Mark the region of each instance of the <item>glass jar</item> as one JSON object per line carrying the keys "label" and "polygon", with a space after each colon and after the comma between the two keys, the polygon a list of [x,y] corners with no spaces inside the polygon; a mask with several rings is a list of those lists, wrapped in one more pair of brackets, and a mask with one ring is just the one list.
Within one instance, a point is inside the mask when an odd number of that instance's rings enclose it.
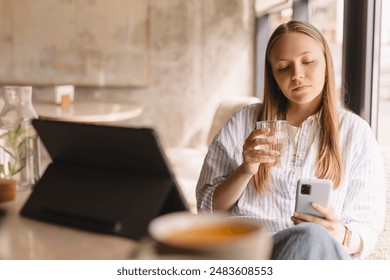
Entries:
{"label": "glass jar", "polygon": [[37,134],[31,123],[32,119],[37,118],[37,114],[32,105],[32,87],[28,86],[5,86],[2,91],[4,100],[4,105],[0,115],[0,177],[5,178],[11,178],[17,181],[17,190],[21,191],[30,189],[36,183],[39,178],[39,158],[40,160],[39,146]]}

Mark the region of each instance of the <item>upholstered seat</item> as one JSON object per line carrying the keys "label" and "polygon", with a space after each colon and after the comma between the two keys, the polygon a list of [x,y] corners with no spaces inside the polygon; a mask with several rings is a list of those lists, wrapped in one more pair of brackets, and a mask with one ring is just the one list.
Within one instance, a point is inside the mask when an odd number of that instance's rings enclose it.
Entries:
{"label": "upholstered seat", "polygon": [[214,137],[219,131],[231,115],[240,107],[251,104],[260,102],[259,98],[251,97],[237,97],[233,98],[229,98],[221,102],[216,110],[208,135],[204,148],[194,149],[196,148],[181,148],[183,147],[166,148],[165,151],[170,162],[182,192],[189,205],[192,212],[196,213],[196,205],[195,188],[207,150],[208,145],[209,145]]}

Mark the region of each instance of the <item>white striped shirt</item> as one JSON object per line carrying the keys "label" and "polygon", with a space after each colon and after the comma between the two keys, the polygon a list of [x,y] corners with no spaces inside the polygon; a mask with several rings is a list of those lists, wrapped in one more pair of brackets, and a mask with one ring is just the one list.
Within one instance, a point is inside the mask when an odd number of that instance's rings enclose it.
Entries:
{"label": "white striped shirt", "polygon": [[[384,168],[378,145],[368,124],[357,115],[344,109],[339,108],[340,140],[342,155],[343,172],[341,184],[332,195],[331,206],[339,218],[341,223],[347,226],[361,235],[363,242],[363,251],[356,257],[364,257],[374,248],[378,235],[383,228],[384,216]],[[295,206],[296,186],[299,178],[311,178],[315,177],[319,135],[319,123],[315,114],[303,122],[298,137],[296,153],[292,152],[292,146],[282,155],[280,165],[271,168],[271,190],[265,194],[260,194],[249,184],[231,211],[232,215],[252,217],[259,221],[271,232],[276,232],[293,226],[291,219]],[[255,123],[259,116],[260,104],[253,104],[242,108],[235,112],[214,139],[205,158],[202,169],[196,189],[197,204],[199,212],[213,212],[212,205],[212,199],[214,191],[243,161],[242,154],[242,147],[247,137],[255,127]]]}

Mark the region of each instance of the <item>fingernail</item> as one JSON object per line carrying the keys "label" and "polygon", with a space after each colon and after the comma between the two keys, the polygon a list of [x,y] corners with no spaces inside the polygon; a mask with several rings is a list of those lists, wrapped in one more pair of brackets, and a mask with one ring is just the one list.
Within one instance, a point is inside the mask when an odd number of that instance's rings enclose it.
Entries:
{"label": "fingernail", "polygon": [[300,215],[296,212],[294,212],[293,217],[298,218],[299,216]]}
{"label": "fingernail", "polygon": [[312,207],[318,207],[318,204],[314,202],[312,203]]}

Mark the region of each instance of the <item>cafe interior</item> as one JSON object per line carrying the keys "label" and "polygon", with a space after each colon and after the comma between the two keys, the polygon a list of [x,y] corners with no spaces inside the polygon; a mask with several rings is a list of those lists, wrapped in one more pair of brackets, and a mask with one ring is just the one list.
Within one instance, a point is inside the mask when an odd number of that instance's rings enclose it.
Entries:
{"label": "cafe interior", "polygon": [[[386,174],[386,189],[390,188],[390,135],[387,122],[390,116],[390,23],[384,19],[388,1],[372,0],[116,0],[109,1],[59,0],[0,0],[0,108],[8,108],[10,95],[24,92],[32,124],[39,140],[35,146],[33,182],[22,188],[16,176],[15,192],[10,192],[8,179],[0,178],[0,260],[160,259],[165,257],[156,248],[156,227],[170,227],[170,220],[151,227],[152,222],[164,215],[180,212],[190,216],[197,216],[195,189],[205,155],[212,140],[231,115],[242,106],[262,102],[264,53],[268,38],[276,26],[291,19],[307,20],[321,30],[329,43],[334,61],[340,102],[369,122],[383,152]],[[390,195],[387,194],[385,227],[375,250],[367,259],[390,259]],[[125,221],[109,220],[109,216],[116,213],[113,208],[120,210]],[[260,238],[264,249],[270,241],[263,233]],[[266,250],[256,258],[268,258]],[[93,216],[82,216],[85,210]],[[0,137],[0,146],[6,144]],[[67,212],[69,206],[73,212]]]}

